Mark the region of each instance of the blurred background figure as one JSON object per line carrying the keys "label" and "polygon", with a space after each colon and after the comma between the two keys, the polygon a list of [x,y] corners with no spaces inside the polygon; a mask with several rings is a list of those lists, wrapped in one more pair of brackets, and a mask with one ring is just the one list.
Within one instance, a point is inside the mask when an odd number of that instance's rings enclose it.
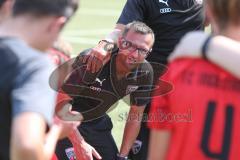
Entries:
{"label": "blurred background figure", "polygon": [[[6,1],[2,6],[3,12],[6,8],[6,15],[0,26],[0,48],[1,52],[0,69],[1,76],[0,79],[0,120],[0,160],[17,159],[31,160],[40,159],[50,159],[54,151],[57,139],[66,136],[69,132],[70,128],[78,124],[72,123],[63,123],[58,119],[53,120],[53,116],[55,101],[55,93],[49,86],[49,77],[54,68],[54,66],[45,53],[45,52],[53,43],[64,26],[77,9],[78,5],[78,1],[72,0],[64,1],[66,0],[15,0],[11,14],[8,18],[8,8],[10,2]],[[47,126],[50,128],[46,134]]]}
{"label": "blurred background figure", "polygon": [[[206,55],[211,37],[198,32],[189,34],[183,39],[177,47],[174,53],[184,52],[186,48],[193,46],[199,39],[203,40],[202,47],[199,51],[204,59],[183,58],[173,61],[169,65],[169,72],[161,78],[174,84],[175,90],[168,95],[156,98],[152,102],[150,114],[158,117],[148,123],[151,129],[150,148],[148,159],[153,160],[168,159],[166,160],[184,159],[188,160],[223,159],[227,159],[232,160],[239,159],[239,147],[238,143],[240,139],[240,131],[238,125],[240,110],[240,103],[239,99],[240,91],[240,80],[233,76],[225,70],[207,61],[208,56],[211,56],[211,53],[215,53],[218,49],[213,49],[214,44],[210,50],[213,51]],[[221,40],[234,44],[223,51],[231,51],[231,47],[236,51],[236,46],[239,46],[240,34],[240,19],[239,15],[240,1],[236,0],[208,0],[206,3],[206,14],[213,28],[215,35],[229,37]],[[189,36],[196,37],[191,39],[192,41],[188,43],[184,43]],[[193,118],[187,119],[187,112]],[[219,56],[223,55],[222,50]],[[175,59],[172,56],[171,60]]]}
{"label": "blurred background figure", "polygon": [[[72,52],[72,48],[70,44],[66,42],[61,38],[60,37],[54,42],[53,47],[49,48],[47,52],[50,58],[56,66],[58,66],[62,64],[70,59],[70,56]],[[72,100],[67,95],[62,93],[58,93],[57,96],[55,111],[55,117],[56,115],[57,117],[56,112],[60,110],[62,106],[59,106],[58,108],[58,103],[59,103],[64,100],[69,101],[67,100]],[[52,158],[52,160],[58,160],[57,156],[54,154]],[[58,77],[59,79],[62,77]]]}
{"label": "blurred background figure", "polygon": [[10,16],[13,3],[13,0],[0,0],[0,24]]}
{"label": "blurred background figure", "polygon": [[56,65],[60,65],[67,61],[71,58],[71,55],[73,55],[73,50],[72,46],[61,37],[60,37],[54,42],[53,47],[51,47],[48,51],[48,53],[50,57]]}
{"label": "blurred background figure", "polygon": [[[77,129],[77,125],[72,126],[74,127],[65,126],[65,129],[69,129],[68,133],[69,133],[67,136],[70,140],[73,145],[73,147],[72,148],[68,150],[68,155],[67,155],[69,159],[84,160],[88,160],[92,158],[92,153],[96,155],[100,160],[101,158],[94,148],[87,143],[86,142],[78,131]],[[69,60],[70,60],[70,57],[73,53],[73,49],[70,43],[66,42],[63,38],[59,37],[54,43],[52,48],[48,49],[48,54],[51,60],[58,66],[62,65]],[[62,111],[67,103],[73,99],[70,97],[62,91],[58,92],[55,110],[55,119],[58,119],[58,113]],[[66,70],[61,70],[62,72],[66,72],[67,74],[71,68],[71,66],[66,65],[69,66],[64,69]],[[55,153],[51,160],[58,160],[58,158],[56,154]],[[63,77],[64,73],[60,73],[58,79],[62,79],[66,77]],[[68,123],[63,121],[62,121],[62,123]],[[78,124],[77,122],[74,124]],[[60,157],[59,160],[61,159]]]}

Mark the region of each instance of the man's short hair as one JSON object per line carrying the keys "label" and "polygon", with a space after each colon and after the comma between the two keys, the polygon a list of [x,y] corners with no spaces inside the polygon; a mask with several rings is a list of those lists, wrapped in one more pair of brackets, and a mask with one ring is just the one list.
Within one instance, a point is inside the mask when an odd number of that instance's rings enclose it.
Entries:
{"label": "man's short hair", "polygon": [[30,14],[37,17],[53,15],[54,16],[64,16],[68,18],[72,16],[75,11],[77,10],[78,6],[78,1],[80,0],[15,0],[15,2],[13,6],[13,16],[17,16],[25,14]]}
{"label": "man's short hair", "polygon": [[123,31],[122,35],[123,37],[126,36],[130,29],[132,29],[134,32],[139,33],[144,35],[149,34],[151,34],[153,38],[153,42],[155,39],[155,38],[153,30],[148,26],[145,23],[137,21],[134,21],[126,25]]}

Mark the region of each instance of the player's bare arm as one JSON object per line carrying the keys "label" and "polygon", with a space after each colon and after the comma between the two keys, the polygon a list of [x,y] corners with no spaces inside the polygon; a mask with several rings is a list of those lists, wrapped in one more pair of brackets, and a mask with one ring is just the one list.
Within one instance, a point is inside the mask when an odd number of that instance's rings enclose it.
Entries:
{"label": "player's bare arm", "polygon": [[134,142],[135,141],[138,134],[141,126],[141,122],[143,114],[145,107],[146,106],[138,106],[134,105],[132,106],[131,106],[127,120],[124,131],[123,139],[121,147],[119,156],[121,156],[126,157],[128,154]]}
{"label": "player's bare arm", "polygon": [[[212,37],[208,43],[208,48],[207,46],[206,53],[207,59],[221,67],[225,69],[235,76],[240,78],[240,73],[238,69],[240,67],[239,64],[240,54],[239,50],[240,46],[240,43],[229,38],[219,35],[218,36]],[[171,55],[170,54],[169,60],[170,62],[176,59],[181,58],[189,57],[192,58],[202,58],[202,48],[207,39],[209,35],[203,32],[193,32],[188,34],[181,40],[179,44]],[[197,39],[198,43],[193,44],[189,45],[191,42],[196,41]]]}
{"label": "player's bare arm", "polygon": [[80,124],[80,122],[78,121],[64,121],[60,119],[56,116],[54,118],[54,122],[46,136],[45,140],[44,149],[44,153],[50,158],[51,158],[55,150],[55,149],[58,139],[61,139],[70,135]]}
{"label": "player's bare arm", "polygon": [[[50,159],[54,153],[57,141],[60,138],[66,137],[69,133],[81,123],[77,122],[64,122],[60,120],[55,118],[55,120],[48,133],[44,136],[46,130],[46,126],[44,118],[39,114],[35,113],[32,113],[28,112],[30,113],[25,113],[15,118],[13,124],[12,141],[11,143],[12,151],[11,155],[12,159],[27,159],[25,160],[32,159],[30,160],[39,159]],[[38,137],[42,137],[44,139],[42,139]],[[20,124],[24,124],[25,125],[20,125]],[[37,125],[38,127],[35,126]]]}
{"label": "player's bare arm", "polygon": [[11,151],[10,156],[12,160],[17,160],[21,159],[28,160],[41,160],[46,159],[46,155],[44,153],[44,140],[46,128],[46,124],[44,119],[40,114],[34,113],[32,113],[28,112],[30,113],[25,113],[21,114],[15,118],[13,120],[11,140]]}
{"label": "player's bare arm", "polygon": [[68,137],[73,145],[75,150],[76,158],[78,160],[93,160],[93,156],[97,159],[102,159],[102,158],[99,153],[95,150],[95,148],[88,144],[84,139],[80,133],[77,129],[78,128],[75,128]]}
{"label": "player's bare arm", "polygon": [[148,160],[162,160],[166,159],[166,155],[169,144],[170,136],[170,131],[164,130],[162,130],[152,129],[150,133],[150,140],[149,147]]}

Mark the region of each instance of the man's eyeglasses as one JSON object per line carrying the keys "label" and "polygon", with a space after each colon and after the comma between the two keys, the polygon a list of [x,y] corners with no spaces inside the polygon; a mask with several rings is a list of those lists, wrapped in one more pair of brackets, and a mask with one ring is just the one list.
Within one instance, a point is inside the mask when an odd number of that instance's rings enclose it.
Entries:
{"label": "man's eyeglasses", "polygon": [[133,52],[137,50],[138,54],[139,55],[144,56],[146,57],[149,53],[150,51],[151,53],[151,48],[150,50],[142,49],[144,48],[139,48],[131,42],[125,39],[126,38],[121,38],[120,43],[120,44],[119,48],[123,50],[127,50],[132,53]]}

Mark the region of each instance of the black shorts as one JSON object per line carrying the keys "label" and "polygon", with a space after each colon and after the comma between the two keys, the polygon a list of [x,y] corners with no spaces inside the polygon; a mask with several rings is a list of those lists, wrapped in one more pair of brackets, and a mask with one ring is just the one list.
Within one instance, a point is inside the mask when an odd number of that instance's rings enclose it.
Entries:
{"label": "black shorts", "polygon": [[[117,156],[118,150],[116,144],[111,133],[112,128],[113,126],[111,120],[106,114],[105,116],[93,121],[89,122],[82,123],[78,128],[81,134],[84,138],[86,142],[93,146],[102,157],[103,160],[112,160],[116,159],[116,154]],[[67,139],[60,140],[57,145],[56,154],[59,160],[73,160],[75,159],[70,159],[74,157],[74,153],[71,142]]]}

